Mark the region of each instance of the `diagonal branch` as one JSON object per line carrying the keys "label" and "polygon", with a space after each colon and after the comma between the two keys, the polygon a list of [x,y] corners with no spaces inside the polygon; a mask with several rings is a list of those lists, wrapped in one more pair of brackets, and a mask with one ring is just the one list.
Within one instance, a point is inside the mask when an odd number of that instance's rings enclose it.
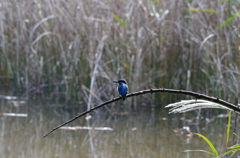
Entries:
{"label": "diagonal branch", "polygon": [[[159,93],[157,92],[164,93],[171,93],[189,95],[195,97],[197,101],[197,99],[202,99],[210,101],[216,103],[220,104],[236,112],[240,112],[240,107],[223,100],[210,96],[190,91],[183,90],[169,89],[165,89],[162,88],[158,89],[152,89],[144,90],[137,92],[131,93],[127,95],[127,98],[148,93]],[[54,128],[44,136],[44,138],[56,130],[71,122],[72,122],[77,119],[84,115],[93,111],[105,105],[112,103],[121,99],[121,97],[118,97],[111,100],[105,102],[91,109],[79,114],[73,118],[66,122]]]}

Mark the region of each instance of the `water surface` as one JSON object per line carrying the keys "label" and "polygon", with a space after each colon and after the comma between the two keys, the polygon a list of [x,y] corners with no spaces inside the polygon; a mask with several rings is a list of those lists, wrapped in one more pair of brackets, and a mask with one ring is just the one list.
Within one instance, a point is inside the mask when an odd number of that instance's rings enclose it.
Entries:
{"label": "water surface", "polygon": [[[80,112],[78,109],[65,108],[57,108],[53,106],[35,102],[30,103],[15,107],[7,101],[0,101],[0,112],[28,113],[28,117],[14,117],[0,116],[0,142],[1,140],[0,152],[2,158],[80,158],[84,157],[97,158],[145,158],[149,157],[154,158],[181,158],[212,157],[204,153],[196,152],[187,153],[183,150],[194,149],[210,150],[205,142],[197,136],[188,136],[184,134],[174,132],[174,129],[186,126],[190,128],[191,132],[203,134],[210,139],[221,153],[225,151],[224,146],[225,144],[226,118],[217,118],[212,122],[208,124],[205,123],[195,124],[194,113],[188,117],[194,119],[181,120],[182,115],[168,114],[168,110],[163,108],[149,109],[142,112],[124,113],[121,115],[107,113],[103,115],[97,115],[93,113],[92,118],[88,121],[83,117],[68,125],[71,126],[109,127],[114,131],[88,130],[65,130],[61,129],[54,132],[45,138],[42,137],[53,128],[73,117]],[[101,110],[105,110],[104,106]]]}

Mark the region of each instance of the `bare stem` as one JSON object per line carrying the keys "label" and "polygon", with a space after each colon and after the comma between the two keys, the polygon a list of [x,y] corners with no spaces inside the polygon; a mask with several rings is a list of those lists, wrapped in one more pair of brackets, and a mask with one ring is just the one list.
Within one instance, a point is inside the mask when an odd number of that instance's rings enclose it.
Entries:
{"label": "bare stem", "polygon": [[[143,90],[138,92],[134,92],[127,95],[127,98],[135,96],[140,95],[147,93],[158,93],[156,92],[165,93],[172,93],[188,95],[195,97],[197,101],[197,99],[202,99],[206,100],[223,105],[224,106],[231,109],[236,112],[240,112],[240,107],[237,106],[228,102],[215,97],[209,96],[202,94],[190,91],[183,90],[169,89],[165,89],[161,88],[159,89],[153,89]],[[112,103],[121,99],[121,97],[118,97],[111,100],[105,102],[91,109],[79,114],[73,118],[66,122],[54,128],[44,136],[44,138],[56,130],[69,123],[72,122],[77,119],[84,115],[85,115],[105,105]]]}

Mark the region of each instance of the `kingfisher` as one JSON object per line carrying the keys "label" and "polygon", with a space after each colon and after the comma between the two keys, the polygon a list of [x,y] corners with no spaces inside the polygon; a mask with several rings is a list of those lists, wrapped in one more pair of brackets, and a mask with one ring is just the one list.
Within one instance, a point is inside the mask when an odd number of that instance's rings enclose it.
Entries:
{"label": "kingfisher", "polygon": [[121,79],[117,81],[113,81],[114,83],[118,83],[118,87],[117,87],[119,95],[121,95],[124,101],[125,99],[127,94],[128,88],[126,81],[122,79]]}

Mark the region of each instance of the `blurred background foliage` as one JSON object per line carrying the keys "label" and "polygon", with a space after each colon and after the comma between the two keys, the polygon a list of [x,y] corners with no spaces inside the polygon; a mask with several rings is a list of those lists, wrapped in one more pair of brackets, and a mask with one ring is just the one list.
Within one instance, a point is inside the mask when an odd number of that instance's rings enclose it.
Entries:
{"label": "blurred background foliage", "polygon": [[[129,86],[129,92],[152,88],[163,88],[184,89],[215,96],[233,103],[239,95],[240,31],[240,5],[238,0],[217,0],[213,1],[203,0],[167,0],[101,0],[73,0],[69,1],[63,0],[36,0],[32,1],[16,0],[1,0],[0,5],[0,87],[9,94],[32,98],[39,96],[68,104],[76,103],[93,105],[117,96],[116,86],[110,82],[117,79],[126,79]],[[148,95],[130,99],[135,108],[144,103],[156,103],[172,101],[179,99],[174,95],[158,95]]]}

